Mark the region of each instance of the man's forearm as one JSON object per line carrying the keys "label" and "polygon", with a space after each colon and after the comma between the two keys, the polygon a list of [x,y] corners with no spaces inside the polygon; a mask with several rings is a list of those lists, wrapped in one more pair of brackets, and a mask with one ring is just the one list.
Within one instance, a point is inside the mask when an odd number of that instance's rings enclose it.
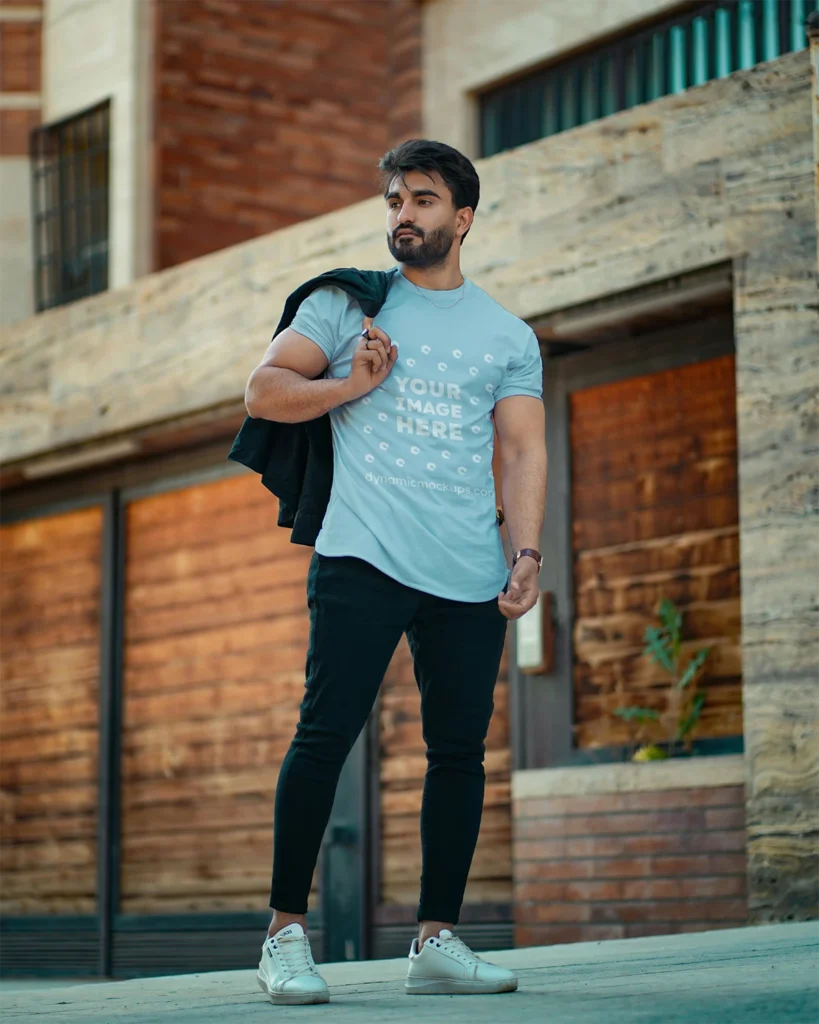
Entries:
{"label": "man's forearm", "polygon": [[545,447],[522,452],[514,457],[502,461],[502,493],[504,517],[513,550],[529,547],[539,550],[545,509],[547,472],[547,461]]}
{"label": "man's forearm", "polygon": [[260,367],[252,374],[246,389],[245,404],[250,416],[279,422],[296,423],[315,419],[351,400],[350,386],[347,378],[309,380],[295,371],[277,367]]}

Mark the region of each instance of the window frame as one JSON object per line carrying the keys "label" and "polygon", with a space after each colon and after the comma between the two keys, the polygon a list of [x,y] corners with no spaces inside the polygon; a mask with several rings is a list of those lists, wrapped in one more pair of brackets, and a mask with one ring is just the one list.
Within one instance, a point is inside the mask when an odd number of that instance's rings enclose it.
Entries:
{"label": "window frame", "polygon": [[[607,116],[694,87],[808,46],[803,22],[812,9],[819,9],[819,0],[708,0],[685,8],[673,16],[654,19],[636,31],[625,31],[585,50],[560,57],[545,66],[497,86],[482,90],[478,96],[478,136],[481,159],[593,122]],[[533,108],[541,129],[537,135],[523,129],[523,110]],[[503,140],[504,124],[519,121],[518,141]],[[690,43],[682,34],[690,32]]]}
{"label": "window frame", "polygon": [[[33,128],[29,140],[35,312],[39,313],[106,290],[109,285],[111,147],[111,102],[107,99],[69,117]],[[96,159],[99,179],[95,181],[93,164]]]}

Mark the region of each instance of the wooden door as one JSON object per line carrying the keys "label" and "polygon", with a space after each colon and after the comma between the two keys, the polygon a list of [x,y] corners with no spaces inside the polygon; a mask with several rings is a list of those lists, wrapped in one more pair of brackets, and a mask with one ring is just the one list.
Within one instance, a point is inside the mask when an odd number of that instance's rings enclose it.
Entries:
{"label": "wooden door", "polygon": [[308,633],[305,581],[311,550],[290,544],[290,533],[276,526],[277,505],[255,475],[243,474],[135,498],[127,503],[124,634],[121,912],[130,914],[262,911],[268,908],[272,849],[274,795],[278,770],[295,729],[304,686],[304,667]]}
{"label": "wooden door", "polygon": [[569,396],[574,613],[574,659],[573,680],[575,743],[580,749],[617,745],[628,741],[627,726],[612,713],[618,706],[637,705],[663,710],[668,676],[642,653],[645,627],[655,622],[660,600],[668,597],[684,612],[684,650],[711,647],[705,682],[706,698],[697,737],[711,739],[742,735],[735,366],[733,354],[716,358],[573,391]]}
{"label": "wooden door", "polygon": [[97,912],[97,823],[98,787],[101,547],[103,523],[102,507],[95,506],[5,524],[0,531],[0,676],[0,856],[2,860],[2,914],[7,915],[91,915]]}

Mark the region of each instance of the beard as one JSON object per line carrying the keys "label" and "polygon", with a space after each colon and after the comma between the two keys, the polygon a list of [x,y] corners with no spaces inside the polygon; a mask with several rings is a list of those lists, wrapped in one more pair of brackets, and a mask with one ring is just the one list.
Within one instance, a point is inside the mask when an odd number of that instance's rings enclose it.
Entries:
{"label": "beard", "polygon": [[410,239],[396,240],[395,235],[387,234],[387,242],[390,253],[396,261],[411,266],[423,268],[431,268],[444,264],[455,239],[454,228],[442,226],[426,233],[420,228],[396,228],[396,233],[401,230],[406,231],[411,230],[421,242]]}

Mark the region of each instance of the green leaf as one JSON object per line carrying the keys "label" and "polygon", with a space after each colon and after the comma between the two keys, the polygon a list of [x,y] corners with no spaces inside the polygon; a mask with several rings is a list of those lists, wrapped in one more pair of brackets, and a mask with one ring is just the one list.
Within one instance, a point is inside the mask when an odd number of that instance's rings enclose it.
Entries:
{"label": "green leaf", "polygon": [[653,659],[670,673],[674,674],[674,663],[671,655],[668,649],[668,638],[664,630],[659,629],[655,627],[647,627],[645,634],[646,648],[644,653],[652,657]]}
{"label": "green leaf", "polygon": [[659,613],[660,620],[669,634],[672,640],[676,638],[679,634],[681,629],[683,616],[670,599],[664,598],[661,602]]}
{"label": "green leaf", "polygon": [[706,694],[703,692],[696,694],[692,702],[692,706],[688,714],[683,721],[680,722],[677,733],[677,739],[680,740],[686,737],[696,724],[700,716],[701,711],[706,699]]}
{"label": "green leaf", "polygon": [[626,721],[634,721],[641,722],[658,720],[660,716],[656,710],[635,706],[617,708],[613,713]]}
{"label": "green leaf", "polygon": [[677,684],[680,689],[683,689],[694,679],[710,653],[711,648],[706,648],[700,650],[693,656]]}
{"label": "green leaf", "polygon": [[659,617],[668,636],[668,645],[669,655],[673,662],[676,662],[680,647],[683,616],[672,601],[665,597],[661,602],[659,610]]}

